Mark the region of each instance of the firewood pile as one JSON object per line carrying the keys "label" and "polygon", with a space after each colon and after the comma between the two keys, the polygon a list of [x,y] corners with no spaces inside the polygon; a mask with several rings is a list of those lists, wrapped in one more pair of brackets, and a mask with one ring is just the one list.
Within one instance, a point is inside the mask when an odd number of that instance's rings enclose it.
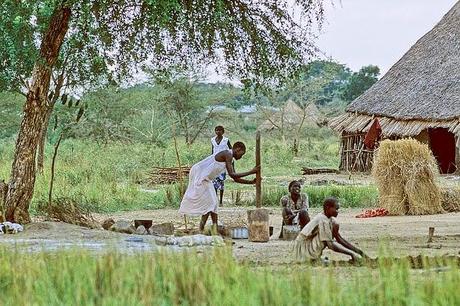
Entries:
{"label": "firewood pile", "polygon": [[309,175],[322,174],[331,173],[338,174],[340,170],[328,168],[313,168],[303,167],[302,169],[303,175]]}
{"label": "firewood pile", "polygon": [[181,176],[186,179],[190,171],[190,167],[186,166],[180,167],[182,168],[176,167],[154,167],[150,173],[149,172],[148,182],[150,185],[163,184],[169,184],[174,183],[179,181]]}

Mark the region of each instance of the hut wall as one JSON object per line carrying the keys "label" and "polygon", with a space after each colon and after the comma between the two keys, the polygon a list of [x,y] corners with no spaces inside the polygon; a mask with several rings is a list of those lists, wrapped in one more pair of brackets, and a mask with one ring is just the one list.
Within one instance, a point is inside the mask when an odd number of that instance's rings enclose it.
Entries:
{"label": "hut wall", "polygon": [[373,161],[374,150],[370,150],[364,146],[364,140],[366,133],[343,133],[341,140],[341,149],[340,156],[341,154],[340,170],[352,172],[367,172],[371,170]]}

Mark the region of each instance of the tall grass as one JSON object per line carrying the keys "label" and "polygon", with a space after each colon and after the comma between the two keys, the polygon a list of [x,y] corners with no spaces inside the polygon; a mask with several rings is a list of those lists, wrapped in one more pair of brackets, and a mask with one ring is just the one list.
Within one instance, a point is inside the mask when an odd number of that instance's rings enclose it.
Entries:
{"label": "tall grass", "polygon": [[[322,207],[324,199],[332,196],[337,198],[342,206],[347,208],[366,207],[376,206],[378,199],[378,192],[375,186],[338,186],[334,185],[318,186],[313,186],[307,185],[302,188],[302,192],[308,195],[310,207]],[[286,187],[269,187],[271,186],[262,189],[263,197],[263,206],[273,206],[275,207],[280,205],[280,198],[288,193]],[[255,201],[254,196],[247,196],[241,195],[242,192],[238,190],[232,190],[231,193],[232,198],[234,198],[237,205],[246,206],[251,206],[255,205]]]}
{"label": "tall grass", "polygon": [[[61,145],[56,164],[56,174],[54,186],[54,197],[64,199],[81,204],[94,212],[108,212],[141,209],[153,209],[167,207],[177,207],[180,202],[177,186],[144,186],[149,171],[155,166],[177,166],[176,155],[172,142],[164,148],[144,143],[125,143],[111,142],[106,144],[75,139],[65,139]],[[295,176],[300,174],[302,166],[312,166],[318,163],[324,166],[331,166],[337,162],[337,144],[334,137],[327,133],[319,131],[319,135],[300,142],[300,153],[298,157],[294,157],[288,143],[283,143],[267,137],[263,141],[262,152],[265,177],[288,176]],[[46,149],[45,171],[37,177],[31,209],[33,214],[38,203],[47,202],[50,175],[49,166],[53,148],[49,144]],[[199,139],[195,144],[189,147],[179,140],[179,149],[182,165],[191,165],[210,154],[209,139]],[[10,174],[14,147],[14,139],[0,141],[0,179],[7,180]],[[250,134],[240,138],[247,143],[247,155],[235,163],[236,171],[246,171],[254,167],[255,161],[254,151],[255,143]],[[267,191],[270,205],[276,205],[278,192]],[[350,201],[348,195],[345,202],[351,206],[363,204],[362,196]],[[320,198],[329,192],[311,189],[312,199]],[[315,137],[326,137],[322,140]],[[340,194],[346,194],[339,189]],[[244,187],[238,184],[238,188]],[[157,190],[145,190],[153,188]],[[366,199],[364,203],[370,203]]]}
{"label": "tall grass", "polygon": [[438,273],[430,270],[412,271],[407,262],[381,263],[377,269],[351,267],[341,271],[336,268],[313,268],[306,265],[293,265],[274,269],[250,267],[246,264],[238,264],[227,249],[220,249],[209,255],[198,255],[192,252],[172,254],[168,253],[140,254],[129,256],[113,253],[97,256],[78,250],[54,253],[22,254],[0,247],[0,287],[2,291],[0,301],[1,305],[308,305],[458,305],[460,301],[460,270],[454,262],[448,267],[446,272]]}

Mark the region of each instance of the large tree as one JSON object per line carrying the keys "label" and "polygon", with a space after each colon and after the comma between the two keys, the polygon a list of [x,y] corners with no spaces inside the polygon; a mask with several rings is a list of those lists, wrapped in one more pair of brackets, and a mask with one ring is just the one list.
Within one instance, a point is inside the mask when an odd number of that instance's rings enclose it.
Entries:
{"label": "large tree", "polygon": [[22,89],[26,97],[20,129],[18,136],[6,200],[6,220],[26,223],[30,221],[28,210],[35,183],[37,148],[44,130],[47,126],[52,99],[49,91],[55,89],[59,75],[56,69],[60,64],[66,75],[72,74],[96,76],[105,74],[118,81],[131,75],[140,64],[149,65],[151,69],[160,70],[173,66],[183,68],[193,64],[215,62],[222,72],[232,77],[237,77],[251,83],[269,83],[277,80],[279,76],[286,76],[310,57],[315,49],[311,39],[311,26],[321,22],[323,11],[322,0],[104,0],[3,0],[0,4],[0,43],[5,47],[0,48],[0,86],[4,89]]}

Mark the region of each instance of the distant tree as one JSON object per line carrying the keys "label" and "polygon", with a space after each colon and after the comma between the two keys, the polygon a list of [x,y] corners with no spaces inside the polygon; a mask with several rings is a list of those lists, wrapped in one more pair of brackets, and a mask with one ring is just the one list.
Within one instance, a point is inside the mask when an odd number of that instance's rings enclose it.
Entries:
{"label": "distant tree", "polygon": [[193,78],[183,76],[173,80],[157,80],[157,84],[164,93],[159,98],[159,102],[167,115],[168,114],[172,122],[176,124],[174,132],[178,135],[183,135],[187,145],[192,145],[197,138],[210,121],[213,115],[214,107],[218,104],[221,96],[201,90],[198,81]]}
{"label": "distant tree", "polygon": [[359,72],[355,72],[351,77],[348,84],[345,88],[342,95],[343,100],[348,102],[352,101],[358,97],[371,87],[374,83],[378,81],[378,77],[380,74],[380,70],[378,66],[371,65],[365,66],[360,69]]}
{"label": "distant tree", "polygon": [[244,95],[243,89],[234,85],[225,83],[214,83],[210,84],[202,83],[198,83],[198,89],[202,95],[206,96],[210,100],[214,101],[213,103],[234,109],[238,109],[243,106],[251,104],[250,99]]}
{"label": "distant tree", "polygon": [[[5,0],[0,2],[0,59],[0,87],[9,89],[23,87],[26,98],[20,130],[18,136],[5,205],[6,220],[24,223],[30,222],[29,207],[35,185],[37,148],[49,121],[51,79],[55,76],[58,63],[62,61],[64,68],[70,56],[75,58],[71,72],[86,70],[93,76],[108,73],[116,80],[121,80],[132,74],[137,64],[148,61],[153,68],[160,70],[172,65],[185,67],[193,63],[213,62],[219,64],[227,75],[244,79],[246,83],[264,83],[275,82],[279,76],[286,76],[309,58],[315,49],[311,41],[311,25],[322,21],[323,7],[322,0],[273,1],[173,0],[50,0],[29,1]],[[302,21],[298,23],[291,13],[293,2],[298,6]],[[98,63],[96,71],[88,70],[88,62]],[[66,45],[73,36],[74,48],[65,49]]]}
{"label": "distant tree", "polygon": [[323,106],[329,103],[337,96],[339,96],[347,85],[352,74],[349,68],[342,64],[329,60],[324,60],[320,61],[313,61],[302,68],[298,77],[293,79],[289,82],[279,91],[278,96],[281,99],[285,101],[290,99],[301,105],[312,103],[312,102],[319,106]]}

